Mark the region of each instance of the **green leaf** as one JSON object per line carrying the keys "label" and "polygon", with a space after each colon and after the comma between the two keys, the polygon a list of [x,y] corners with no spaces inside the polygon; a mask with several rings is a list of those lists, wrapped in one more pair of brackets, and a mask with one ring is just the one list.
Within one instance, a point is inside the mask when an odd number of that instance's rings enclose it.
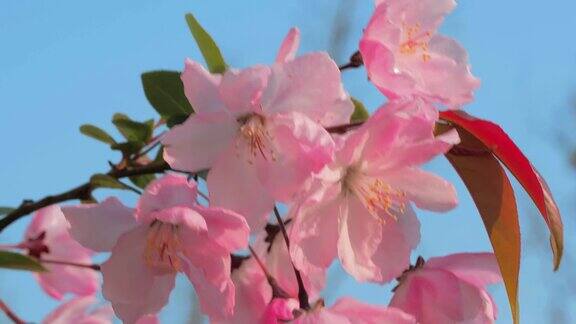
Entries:
{"label": "green leaf", "polygon": [[130,180],[133,184],[142,189],[145,189],[147,185],[151,182],[156,179],[155,175],[151,174],[148,174],[144,175],[129,177]]}
{"label": "green leaf", "polygon": [[354,111],[351,117],[350,121],[353,123],[358,122],[362,122],[368,119],[369,117],[369,113],[363,104],[363,103],[358,100],[354,98],[351,98],[354,105]]}
{"label": "green leaf", "polygon": [[0,215],[5,215],[10,213],[14,210],[16,209],[9,207],[0,207]]}
{"label": "green leaf", "polygon": [[122,143],[118,143],[111,146],[113,150],[121,151],[124,156],[129,156],[129,155],[138,153],[145,145],[145,143],[143,142],[124,142]]}
{"label": "green leaf", "polygon": [[182,82],[180,78],[180,73],[175,71],[152,71],[141,74],[141,78],[146,97],[155,110],[156,110],[165,121],[173,116],[178,115],[189,116],[194,110],[185,96]]}
{"label": "green leaf", "polygon": [[21,254],[7,251],[0,251],[0,268],[5,268],[19,270],[24,270],[38,272],[43,272],[47,271],[39,262],[32,258]]}
{"label": "green leaf", "polygon": [[105,143],[112,145],[116,143],[116,142],[112,136],[111,136],[106,132],[100,128],[96,126],[88,124],[83,124],[85,125],[80,126],[80,132],[85,135],[92,138]]}
{"label": "green leaf", "polygon": [[153,121],[150,125],[149,121],[144,123],[138,122],[131,119],[127,116],[120,113],[115,113],[112,120],[113,123],[124,137],[130,142],[143,142],[145,143],[151,139],[153,132]]}
{"label": "green leaf", "polygon": [[173,128],[172,127],[183,123],[188,117],[189,116],[177,114],[179,115],[176,115],[172,116],[166,120],[166,123],[169,128]]}
{"label": "green leaf", "polygon": [[185,17],[190,30],[205,60],[209,70],[212,73],[224,73],[227,67],[222,55],[218,47],[212,38],[199,23],[192,14],[187,14]]}
{"label": "green leaf", "polygon": [[132,190],[134,189],[123,183],[117,179],[111,176],[104,174],[96,174],[91,177],[90,182],[94,187],[99,188],[121,189],[124,190]]}

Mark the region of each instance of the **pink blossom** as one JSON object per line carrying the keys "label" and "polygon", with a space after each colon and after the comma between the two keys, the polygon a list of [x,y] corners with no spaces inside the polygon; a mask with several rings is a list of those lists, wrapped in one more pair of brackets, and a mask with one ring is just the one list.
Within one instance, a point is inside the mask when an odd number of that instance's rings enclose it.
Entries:
{"label": "pink blossom", "polygon": [[435,211],[447,211],[457,204],[456,191],[450,183],[437,176],[420,169],[420,165],[445,152],[458,140],[456,132],[451,132],[435,139],[433,135],[434,121],[413,111],[436,111],[415,105],[429,105],[422,101],[392,102],[381,109],[357,130],[342,139],[334,161],[310,182],[308,190],[304,192],[291,211],[295,223],[291,233],[293,259],[298,268],[306,272],[310,270],[308,264],[323,268],[328,267],[337,254],[345,270],[360,281],[386,282],[396,277],[408,266],[410,252],[419,243],[419,223],[409,202],[414,203],[417,207]]}
{"label": "pink blossom", "polygon": [[479,80],[471,74],[466,51],[455,41],[436,32],[445,15],[452,11],[456,4],[454,0],[376,0],[377,6],[360,42],[360,51],[370,79],[380,91],[391,98],[404,97],[423,97],[455,109],[473,99],[473,90],[479,86]]}
{"label": "pink blossom", "polygon": [[496,318],[496,306],[486,290],[486,285],[498,283],[502,281],[496,260],[492,253],[463,253],[429,259],[423,266],[404,274],[398,287],[391,301],[390,305],[401,309],[415,316],[419,323],[426,324],[457,323],[481,324],[493,323]]}
{"label": "pink blossom", "polygon": [[[111,248],[111,256],[101,267],[104,280],[103,291],[105,298],[111,302],[116,314],[127,323],[133,323],[139,318],[148,314],[155,314],[167,303],[169,295],[174,286],[175,275],[179,272],[184,272],[195,287],[203,312],[215,318],[229,316],[234,308],[234,286],[230,278],[230,252],[247,246],[249,229],[243,217],[233,212],[219,208],[209,208],[196,204],[197,187],[195,183],[187,181],[184,176],[168,175],[151,183],[140,199],[135,210],[125,207],[115,198],[109,198],[100,204],[85,205],[63,208],[64,213],[72,225],[72,234],[83,244],[101,251]],[[100,241],[94,240],[94,233],[98,233]]]}
{"label": "pink blossom", "polygon": [[209,168],[208,183],[211,205],[229,208],[245,216],[253,230],[261,228],[272,209],[275,200],[289,201],[311,173],[318,171],[331,159],[334,145],[327,131],[322,127],[348,123],[354,106],[343,89],[338,68],[326,53],[316,52],[294,58],[299,41],[299,32],[293,28],[282,45],[275,64],[270,66],[258,65],[240,70],[230,69],[222,75],[211,75],[198,63],[188,60],[182,75],[186,96],[196,111],[184,124],[172,128],[162,141],[165,146],[164,159],[175,169],[193,172]]}
{"label": "pink blossom", "polygon": [[70,226],[59,207],[54,205],[42,209],[36,212],[25,233],[25,241],[17,246],[28,250],[30,255],[44,261],[43,265],[49,271],[34,274],[40,285],[47,294],[56,299],[62,299],[66,293],[72,293],[76,295],[83,296],[94,294],[98,288],[98,273],[89,268],[71,265],[57,264],[63,262],[84,265],[91,265],[93,252],[82,246],[70,236],[68,230]]}
{"label": "pink blossom", "polygon": [[[279,318],[288,319],[286,313],[298,308],[298,288],[296,276],[282,235],[278,232],[270,242],[266,242],[261,235],[254,244],[254,250],[262,262],[268,273],[273,279],[283,295],[281,299],[273,295],[273,289],[270,285],[263,270],[252,256],[241,264],[240,268],[233,271],[232,276],[236,289],[236,305],[233,317],[216,323],[277,323],[271,320]],[[305,289],[312,300],[317,299],[325,283],[325,269],[310,267],[311,271],[301,274]]]}
{"label": "pink blossom", "polygon": [[88,295],[90,296],[77,297],[62,304],[48,315],[42,322],[44,324],[68,324],[72,323],[77,324],[111,324],[112,322],[113,312],[110,306],[108,305],[98,307],[91,307],[96,304],[96,299],[94,295]]}
{"label": "pink blossom", "polygon": [[410,315],[405,313],[401,310],[390,307],[375,306],[364,304],[350,298],[342,298],[336,302],[331,308],[325,308],[320,304],[316,305],[311,311],[300,314],[292,323],[299,324],[349,324],[353,323],[364,324],[374,324],[378,323],[395,324],[417,324],[416,320]]}

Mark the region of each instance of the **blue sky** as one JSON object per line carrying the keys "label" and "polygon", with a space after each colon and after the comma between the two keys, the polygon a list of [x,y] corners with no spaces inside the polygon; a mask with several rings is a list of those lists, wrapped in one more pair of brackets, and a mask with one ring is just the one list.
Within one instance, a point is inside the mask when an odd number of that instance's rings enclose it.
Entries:
{"label": "blue sky", "polygon": [[[181,70],[185,57],[202,60],[182,17],[191,11],[216,39],[229,64],[238,67],[272,61],[283,36],[291,26],[299,26],[303,35],[300,53],[329,48],[339,1],[328,0],[272,1],[179,1],[87,1],[55,0],[51,1],[11,0],[0,2],[0,136],[2,143],[0,205],[16,206],[25,198],[37,198],[62,191],[86,180],[90,174],[107,170],[107,160],[119,158],[106,147],[79,134],[78,126],[87,122],[99,125],[113,133],[110,122],[112,114],[120,111],[140,120],[156,116],[143,95],[139,77],[141,72],[156,69]],[[558,140],[562,136],[570,136],[576,119],[571,108],[576,88],[576,44],[573,40],[575,1],[557,0],[544,5],[541,1],[464,0],[447,20],[441,30],[460,41],[468,50],[474,73],[483,80],[474,103],[465,108],[471,113],[492,120],[503,126],[547,179],[566,219],[574,215],[575,173],[569,166],[565,143]],[[576,319],[574,299],[561,298],[554,291],[565,293],[565,281],[571,269],[564,266],[557,275],[551,272],[551,254],[540,246],[548,247],[544,224],[522,190],[516,184],[524,243],[520,293],[522,323],[551,323],[550,306],[571,309],[566,316]],[[448,215],[419,212],[423,232],[421,245],[415,253],[426,257],[464,251],[483,251],[491,249],[479,217],[468,194],[445,160],[437,159],[427,167],[454,181],[459,191],[461,205]],[[1,270],[0,275],[0,296],[27,320],[38,321],[57,304],[43,295],[29,273]],[[372,0],[343,0],[350,3],[342,15],[350,33],[335,57],[341,64],[357,47],[357,42],[372,10]],[[331,277],[337,284],[325,294],[330,304],[337,296],[350,295],[372,303],[386,304],[391,286],[358,285],[334,268]],[[373,110],[385,100],[366,80],[365,72],[361,69],[344,73],[347,90]],[[180,282],[162,319],[180,322],[186,317],[191,293],[184,280]],[[19,241],[28,219],[19,222],[0,235],[0,243]],[[492,289],[500,309],[500,323],[510,323],[510,317],[503,287]],[[567,255],[572,256],[574,223],[566,220]],[[129,203],[135,200],[133,195],[122,193],[122,197]],[[111,192],[99,192],[97,197],[104,197]]]}

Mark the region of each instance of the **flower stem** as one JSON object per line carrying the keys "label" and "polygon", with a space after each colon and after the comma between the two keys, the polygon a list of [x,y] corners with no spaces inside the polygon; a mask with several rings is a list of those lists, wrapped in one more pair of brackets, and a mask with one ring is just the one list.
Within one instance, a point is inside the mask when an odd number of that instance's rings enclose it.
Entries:
{"label": "flower stem", "polygon": [[[291,261],[294,272],[297,280],[298,288],[298,296],[300,307],[301,309],[308,310],[310,309],[309,297],[304,285],[300,271],[295,267],[292,261]],[[274,212],[275,216],[282,233],[286,246],[288,250],[288,254],[290,257],[290,244],[289,239],[284,223],[276,206],[275,205]]]}
{"label": "flower stem", "polygon": [[276,279],[271,275],[264,264],[254,250],[251,245],[249,245],[249,249],[252,255],[265,275],[270,286],[271,285],[273,298],[289,298],[289,294],[284,291],[278,284]]}
{"label": "flower stem", "polygon": [[40,262],[43,263],[49,264],[64,265],[91,269],[96,271],[100,271],[102,267],[98,264],[84,264],[72,262],[55,260],[51,260],[41,259]]}

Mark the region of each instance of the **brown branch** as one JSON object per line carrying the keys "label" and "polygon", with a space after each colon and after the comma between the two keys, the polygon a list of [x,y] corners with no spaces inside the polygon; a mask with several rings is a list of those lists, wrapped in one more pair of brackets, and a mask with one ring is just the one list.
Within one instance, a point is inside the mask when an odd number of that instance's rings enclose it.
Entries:
{"label": "brown branch", "polygon": [[12,320],[13,323],[18,324],[25,324],[26,322],[17,316],[1,299],[0,302],[0,310],[2,310],[9,319]]}
{"label": "brown branch", "polygon": [[[92,190],[96,189],[89,181],[87,182],[60,194],[47,196],[37,201],[24,201],[18,208],[7,214],[4,218],[0,219],[0,232],[12,223],[21,218],[44,207],[70,200],[87,200],[91,199]],[[134,176],[159,173],[162,173],[170,169],[169,165],[164,162],[160,163],[151,163],[144,166],[118,170],[113,169],[106,174],[117,179]]]}
{"label": "brown branch", "polygon": [[[23,217],[40,209],[52,205],[71,200],[88,200],[92,199],[92,192],[95,188],[89,181],[80,185],[65,192],[59,194],[47,196],[37,201],[25,200],[18,208],[7,214],[4,218],[0,219],[0,233],[12,223]],[[106,174],[117,179],[141,175],[161,173],[172,169],[164,162],[153,162],[143,166],[138,166],[129,168],[117,169],[115,165],[111,164],[111,170]],[[326,128],[327,132],[342,134],[353,128],[360,126],[363,122],[358,122],[354,123],[346,124]],[[156,143],[151,146],[154,147],[158,144]],[[174,170],[173,171],[181,172],[182,171]]]}

